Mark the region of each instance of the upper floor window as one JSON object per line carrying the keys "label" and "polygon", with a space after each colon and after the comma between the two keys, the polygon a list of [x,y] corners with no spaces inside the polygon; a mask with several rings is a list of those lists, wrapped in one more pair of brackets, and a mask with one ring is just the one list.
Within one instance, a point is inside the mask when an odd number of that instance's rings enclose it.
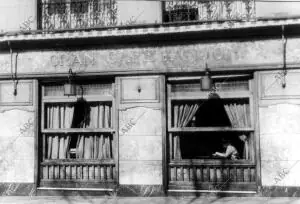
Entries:
{"label": "upper floor window", "polygon": [[116,25],[117,17],[116,18],[117,12],[116,4],[115,0],[42,0],[40,5],[41,19],[40,25],[42,29],[49,30],[69,29],[86,28],[98,27],[105,26]]}
{"label": "upper floor window", "polygon": [[230,1],[224,0],[216,1],[208,0],[210,1],[192,0],[183,0],[179,1],[165,1],[163,8],[163,21],[166,22],[194,21],[218,21],[235,20],[233,21],[248,20],[254,18],[255,2],[254,0],[244,0]]}

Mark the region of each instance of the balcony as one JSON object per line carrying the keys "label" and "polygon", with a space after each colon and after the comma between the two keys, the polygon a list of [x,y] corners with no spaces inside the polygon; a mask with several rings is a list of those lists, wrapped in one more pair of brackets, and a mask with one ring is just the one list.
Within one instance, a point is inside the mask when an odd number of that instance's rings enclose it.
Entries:
{"label": "balcony", "polygon": [[218,0],[212,1],[204,0],[194,0],[192,1],[165,1],[163,8],[163,21],[166,22],[198,21],[204,22],[215,21],[249,21],[255,19],[255,0],[240,0],[236,1],[226,0]]}
{"label": "balcony", "polygon": [[235,1],[221,0],[177,0],[171,1],[167,0],[149,1],[133,1],[103,0],[42,0],[39,5],[39,11],[40,15],[39,28],[50,31],[53,30],[79,29],[92,28],[99,28],[115,26],[119,26],[141,24],[160,24],[174,22],[200,22],[241,21],[249,21],[255,19],[255,0],[239,0]]}
{"label": "balcony", "polygon": [[40,27],[44,30],[59,30],[72,29],[93,28],[98,27],[113,26],[117,25],[117,8],[115,0],[68,0],[70,1],[62,0],[42,0],[40,6],[41,18]]}

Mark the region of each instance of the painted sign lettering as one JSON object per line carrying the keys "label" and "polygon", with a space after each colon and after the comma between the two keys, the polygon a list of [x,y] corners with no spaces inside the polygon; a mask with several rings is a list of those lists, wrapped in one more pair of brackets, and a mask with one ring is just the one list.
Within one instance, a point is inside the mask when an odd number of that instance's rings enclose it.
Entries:
{"label": "painted sign lettering", "polygon": [[57,69],[69,68],[76,69],[79,71],[85,71],[86,68],[90,66],[92,66],[96,64],[96,59],[95,61],[94,53],[92,52],[86,53],[88,52],[81,52],[77,53],[67,53],[57,54],[50,56],[50,64]]}

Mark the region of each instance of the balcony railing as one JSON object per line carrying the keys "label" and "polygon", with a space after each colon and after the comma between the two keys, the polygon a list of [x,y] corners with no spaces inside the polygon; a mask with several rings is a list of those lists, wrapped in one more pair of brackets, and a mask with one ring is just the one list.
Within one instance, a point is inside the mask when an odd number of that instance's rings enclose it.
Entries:
{"label": "balcony railing", "polygon": [[[112,26],[130,25],[142,22],[152,23],[148,14],[143,16],[142,13],[128,13],[127,11],[126,2],[119,5],[119,0],[40,0],[39,10],[40,14],[39,28],[43,30],[60,30],[73,29],[96,28]],[[249,21],[255,19],[255,0],[172,0],[158,0],[152,4],[162,4],[162,11],[163,15],[161,20],[157,21],[163,23],[189,21],[207,22],[214,21]],[[138,21],[132,23],[130,19],[134,19]],[[121,23],[129,21],[131,23]],[[153,23],[157,23],[156,19]]]}
{"label": "balcony railing", "polygon": [[40,6],[41,18],[40,27],[44,30],[54,30],[69,29],[90,28],[99,27],[112,26],[116,25],[117,21],[117,9],[115,0],[42,0]]}
{"label": "balcony railing", "polygon": [[249,21],[255,18],[255,0],[240,0],[236,1],[232,0],[189,0],[181,1],[175,0],[177,1],[165,1],[163,9],[163,21],[166,22],[194,21]]}

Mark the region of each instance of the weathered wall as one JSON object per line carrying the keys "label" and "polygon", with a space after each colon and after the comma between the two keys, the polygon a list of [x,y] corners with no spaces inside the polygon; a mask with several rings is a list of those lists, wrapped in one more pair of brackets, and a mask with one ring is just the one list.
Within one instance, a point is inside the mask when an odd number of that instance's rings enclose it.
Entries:
{"label": "weathered wall", "polygon": [[162,186],[162,157],[163,123],[163,104],[164,82],[161,76],[148,76],[146,77],[124,77],[118,79],[120,103],[119,108],[119,183],[122,185],[151,185]]}
{"label": "weathered wall", "polygon": [[19,81],[17,85],[17,96],[13,95],[14,88],[12,81],[1,81],[0,84],[0,157],[0,193],[3,195],[13,195],[18,193],[19,190],[21,194],[26,194],[33,193],[34,173],[34,143],[35,139],[34,135],[35,125],[35,116],[36,104],[34,102],[35,94],[34,92],[35,82],[31,80]]}
{"label": "weathered wall", "polygon": [[286,88],[282,88],[283,77],[277,72],[273,72],[261,72],[259,79],[260,86],[259,95],[259,115],[260,137],[261,165],[262,186],[300,186],[300,177],[299,173],[300,169],[300,145],[300,81],[300,71],[288,71],[286,78]]}
{"label": "weathered wall", "polygon": [[[27,73],[67,73],[70,67],[73,71],[86,72],[124,72],[148,71],[155,72],[181,72],[204,71],[206,62],[209,68],[227,71],[234,68],[242,69],[251,68],[271,68],[282,65],[282,43],[280,39],[271,40],[225,41],[194,42],[183,45],[173,45],[138,47],[126,46],[101,49],[66,51],[60,51],[56,50],[48,51],[44,50],[23,52],[18,54],[18,74]],[[288,62],[297,62],[300,60],[293,54],[297,51],[293,44],[300,44],[300,39],[288,40],[287,55]],[[10,74],[10,56],[8,53],[0,55],[0,74]]]}
{"label": "weathered wall", "polygon": [[128,25],[141,24],[145,24],[162,23],[162,3],[159,1],[117,1],[118,15],[117,19],[118,25]]}
{"label": "weathered wall", "polygon": [[295,1],[293,2],[288,2],[280,1],[282,2],[266,1],[259,1],[257,2],[256,3],[256,17],[261,18],[265,18],[284,17],[289,17],[298,16],[299,18],[300,8],[300,3]]}
{"label": "weathered wall", "polygon": [[13,0],[5,1],[7,0],[2,0],[0,3],[0,33],[2,32],[26,30],[35,30],[36,28],[37,14],[36,10],[37,6],[37,0]]}

